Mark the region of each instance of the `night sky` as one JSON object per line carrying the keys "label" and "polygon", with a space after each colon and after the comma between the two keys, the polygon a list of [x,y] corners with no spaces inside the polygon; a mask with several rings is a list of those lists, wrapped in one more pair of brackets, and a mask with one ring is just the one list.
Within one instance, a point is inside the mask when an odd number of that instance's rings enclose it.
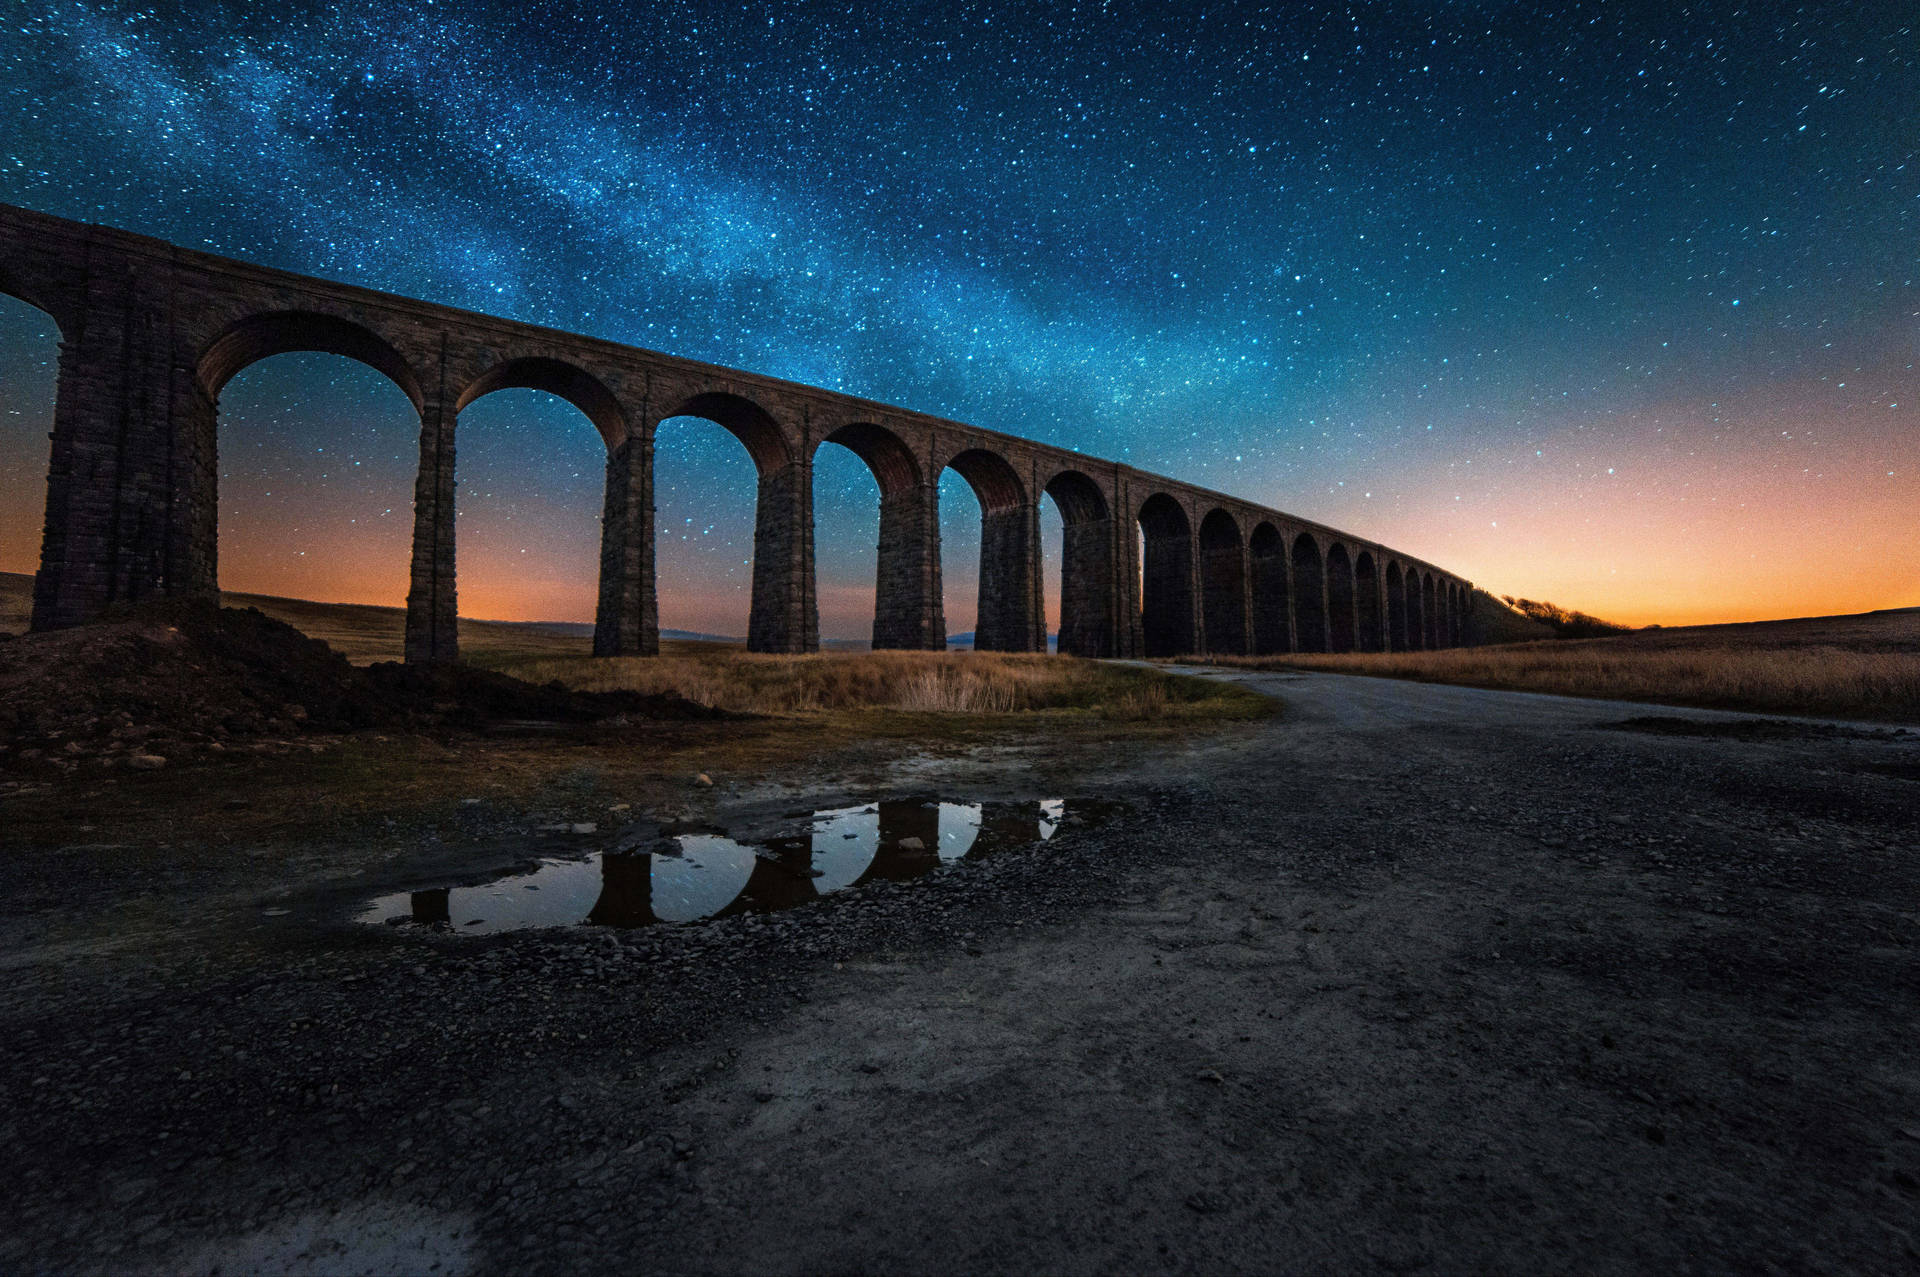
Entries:
{"label": "night sky", "polygon": [[[1129,462],[1324,521],[1420,555],[1487,586],[1639,623],[1742,619],[1920,605],[1920,10],[1910,1],[1822,6],[1681,4],[1071,5],[688,5],[394,3],[131,6],[25,3],[0,15],[0,202],[128,228],[189,246],[860,394]],[[222,586],[390,605],[404,601],[417,421],[397,388],[340,356],[282,355],[246,370],[222,395]],[[461,416],[459,554],[463,613],[513,618],[590,618],[604,449],[584,416],[537,391],[485,398]],[[744,633],[754,486],[746,451],[716,425],[679,420],[662,426],[658,502],[662,625]],[[36,566],[56,335],[38,311],[0,297],[0,570]],[[821,451],[816,492],[823,634],[869,633],[878,489],[851,452]],[[942,480],[950,630],[972,627],[978,511],[962,480]]]}

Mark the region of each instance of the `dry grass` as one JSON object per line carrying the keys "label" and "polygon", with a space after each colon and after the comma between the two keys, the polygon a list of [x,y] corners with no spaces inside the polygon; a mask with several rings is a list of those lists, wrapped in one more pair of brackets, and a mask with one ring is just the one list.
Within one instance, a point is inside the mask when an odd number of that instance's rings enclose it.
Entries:
{"label": "dry grass", "polygon": [[[1515,690],[1748,711],[1920,723],[1920,615],[1892,613],[1875,618],[1828,618],[1754,626],[1695,627],[1581,641],[1552,641],[1431,652],[1196,658],[1213,663],[1246,667],[1306,669]],[[1843,619],[1854,623],[1844,628],[1831,623]]]}
{"label": "dry grass", "polygon": [[964,652],[824,653],[800,656],[755,655],[727,646],[686,644],[662,656],[600,659],[536,657],[488,661],[492,667],[533,682],[556,680],[582,691],[629,690],[647,693],[674,692],[705,705],[750,714],[795,715],[879,709],[913,713],[994,715],[1049,711],[1085,711],[1124,721],[1251,716],[1255,708],[1237,698],[1219,696],[1220,686],[1133,667],[1121,667],[1054,656]]}
{"label": "dry grass", "polygon": [[[1049,656],[965,652],[935,653],[830,651],[808,656],[749,655],[740,644],[668,639],[656,658],[592,658],[590,626],[479,621],[462,617],[459,632],[463,660],[535,682],[559,681],[579,690],[672,691],[703,704],[751,715],[797,715],[877,710],[948,715],[992,716],[1043,711],[1081,712],[1107,722],[1149,723],[1256,717],[1271,711],[1266,699],[1200,680],[1177,678],[1155,671]],[[227,607],[253,607],[331,645],[357,665],[402,658],[405,610],[228,593],[221,597]],[[13,617],[24,630],[33,578],[0,572],[0,618]]]}

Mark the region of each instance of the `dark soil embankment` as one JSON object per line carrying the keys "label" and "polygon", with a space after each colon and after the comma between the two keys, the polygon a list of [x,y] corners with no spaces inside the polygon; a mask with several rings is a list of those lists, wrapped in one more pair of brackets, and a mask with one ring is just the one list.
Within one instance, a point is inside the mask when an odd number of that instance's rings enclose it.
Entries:
{"label": "dark soil embankment", "polygon": [[726,716],[673,695],[573,692],[557,684],[539,685],[461,666],[425,669],[390,663],[356,668],[330,646],[258,611],[160,603],[142,607],[107,622],[0,642],[0,768],[54,766],[66,770],[90,761],[152,768],[183,757],[221,752],[240,744],[312,734],[373,730],[476,729],[504,719],[589,723],[617,718],[696,719]]}

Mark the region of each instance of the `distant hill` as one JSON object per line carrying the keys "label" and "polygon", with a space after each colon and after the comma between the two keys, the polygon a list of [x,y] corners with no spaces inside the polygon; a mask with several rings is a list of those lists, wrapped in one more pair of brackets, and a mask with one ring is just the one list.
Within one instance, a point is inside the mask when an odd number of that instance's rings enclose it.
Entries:
{"label": "distant hill", "polygon": [[1552,638],[1554,633],[1549,626],[1518,611],[1499,598],[1482,589],[1474,588],[1470,596],[1468,624],[1472,641],[1483,644],[1500,644]]}
{"label": "distant hill", "polygon": [[[222,605],[239,608],[252,607],[325,641],[358,665],[398,659],[403,655],[405,611],[402,607],[317,602],[264,595],[223,592]],[[593,625],[579,622],[518,622],[479,620],[462,617],[458,625],[462,651],[477,657],[504,650],[527,656],[586,654],[591,648]],[[31,575],[0,572],[0,632],[20,633],[26,630],[31,612]],[[743,643],[743,639],[670,629],[661,633],[665,641]]]}
{"label": "distant hill", "polygon": [[[949,650],[973,650],[975,643],[975,631],[947,635],[947,645]],[[1047,651],[1058,652],[1058,633],[1050,633],[1047,640]]]}
{"label": "distant hill", "polygon": [[[1684,627],[1654,627],[1596,641],[1662,647],[1680,647],[1733,640],[1787,647],[1833,645],[1859,650],[1920,651],[1920,608],[1903,608],[1848,615]],[[262,595],[227,593],[221,599],[229,607],[254,607],[330,644],[357,664],[399,659],[403,652],[404,608],[316,602]],[[539,656],[585,655],[591,649],[592,625],[578,622],[508,622],[461,618],[459,631],[463,652],[483,660],[491,653]],[[1482,628],[1482,642],[1504,643],[1551,637],[1550,628],[1512,609],[1494,597],[1476,589],[1473,600],[1473,621]],[[0,633],[25,633],[31,612],[31,575],[0,572]],[[663,642],[744,645],[742,638],[679,630],[664,630]],[[826,639],[821,646],[830,651],[863,651],[871,646],[866,640]],[[948,635],[949,648],[972,649],[974,632]],[[1049,635],[1049,651],[1057,648],[1057,635]]]}
{"label": "distant hill", "polygon": [[[358,665],[400,659],[403,653],[405,611],[402,607],[318,602],[265,595],[223,592],[222,604],[229,607],[257,609],[327,642]],[[591,648],[593,625],[585,622],[497,621],[462,617],[458,626],[463,653],[484,659],[490,653],[511,651],[518,656],[555,656],[586,654]],[[29,625],[33,577],[29,574],[0,572],[0,633],[24,633]],[[743,637],[673,629],[661,630],[662,642],[744,645]],[[867,650],[871,645],[867,640],[827,639],[821,645],[828,650],[850,651]]]}

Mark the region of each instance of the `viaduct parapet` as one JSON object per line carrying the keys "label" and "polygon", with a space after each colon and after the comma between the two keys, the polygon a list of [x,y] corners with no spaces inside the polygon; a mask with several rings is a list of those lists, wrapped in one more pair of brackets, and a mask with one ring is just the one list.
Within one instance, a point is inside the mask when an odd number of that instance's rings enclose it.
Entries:
{"label": "viaduct parapet", "polygon": [[881,490],[874,647],[945,648],[937,496],[941,473],[952,468],[972,487],[983,513],[976,647],[987,650],[1045,651],[1038,503],[1050,494],[1065,521],[1059,651],[1094,657],[1419,649],[1465,642],[1470,583],[1407,554],[1277,510],[1069,450],[801,384],[226,259],[142,236],[0,205],[0,290],[51,315],[62,335],[41,565],[34,584],[33,629],[68,627],[143,598],[217,598],[216,416],[222,387],[250,364],[285,351],[323,351],[359,360],[387,376],[412,400],[421,421],[405,646],[410,663],[456,659],[455,453],[459,413],[482,396],[510,387],[549,391],[576,406],[597,427],[608,449],[594,652],[604,655],[656,653],[654,442],[658,422],[685,414],[713,420],[743,442],[759,472],[748,647],[761,653],[817,650],[812,464],[821,443],[841,443],[865,460]]}

